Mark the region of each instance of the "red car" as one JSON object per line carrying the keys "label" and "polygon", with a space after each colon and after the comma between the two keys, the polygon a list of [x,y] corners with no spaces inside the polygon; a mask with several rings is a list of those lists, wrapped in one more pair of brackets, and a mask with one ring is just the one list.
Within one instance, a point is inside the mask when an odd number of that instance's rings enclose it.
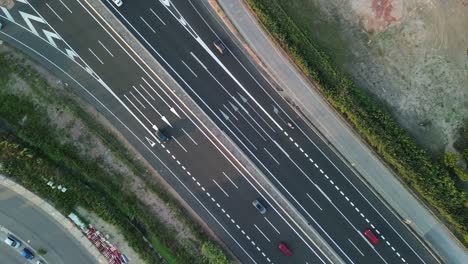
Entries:
{"label": "red car", "polygon": [[278,245],[279,250],[286,256],[288,257],[292,255],[292,253],[286,245],[286,244],[282,242],[281,241]]}
{"label": "red car", "polygon": [[373,245],[377,244],[379,240],[378,239],[372,232],[370,229],[366,229],[364,233],[366,237],[370,240]]}

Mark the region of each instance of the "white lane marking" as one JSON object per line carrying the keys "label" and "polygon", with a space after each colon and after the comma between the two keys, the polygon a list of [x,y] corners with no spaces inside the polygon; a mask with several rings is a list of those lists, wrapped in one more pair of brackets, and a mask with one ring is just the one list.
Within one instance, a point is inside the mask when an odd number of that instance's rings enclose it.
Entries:
{"label": "white lane marking", "polygon": [[102,60],[89,48],[88,49],[101,64],[104,64]]}
{"label": "white lane marking", "polygon": [[172,140],[173,138],[175,142],[186,152],[188,152],[186,148],[173,136],[172,135]]}
{"label": "white lane marking", "polygon": [[[284,208],[273,199],[276,203],[279,208],[281,208],[282,212],[288,216],[289,220],[293,222],[298,229],[302,232],[302,235],[282,216],[276,208],[272,206],[272,208],[289,227],[305,244],[320,260],[323,264],[325,262],[322,257],[326,258],[329,262],[333,262],[331,260],[325,253],[317,244],[298,224],[292,216],[287,213]],[[153,51],[158,55],[171,70],[203,103],[214,115],[215,113],[201,98],[193,89],[174,69],[157,51],[125,17],[113,6],[114,11],[118,12],[120,16],[138,35],[150,48]],[[251,186],[254,189],[264,198],[266,199],[266,197],[262,195],[258,188],[253,184],[247,176],[243,174],[237,166],[239,166],[245,169],[239,161],[236,161],[239,163],[234,164],[232,160],[228,158],[226,154],[214,143],[188,115],[184,112],[194,125],[198,127],[207,138],[215,147],[226,159],[242,176]],[[106,32],[127,54],[135,63],[152,81],[156,83],[156,82],[146,70],[138,63],[134,57],[130,56],[129,52],[124,48],[108,30],[101,23],[89,10],[85,8],[81,2],[78,2],[88,13]],[[222,226],[216,218],[215,219],[236,243],[249,258],[255,263],[256,263],[250,254],[240,245],[238,241],[234,239],[232,235]],[[270,193],[257,181],[253,178],[252,178],[256,184],[258,184],[263,191],[268,194],[271,199],[272,197]],[[318,251],[320,251],[321,255],[322,256],[318,255],[314,248],[309,244],[309,242],[313,244]],[[140,61],[143,61],[141,57],[133,50],[132,51]],[[111,28],[115,34],[116,33],[109,24],[106,23],[104,19],[100,17],[109,28]],[[166,92],[164,89],[163,92],[173,101],[174,101]],[[219,120],[230,130],[222,120],[216,115]],[[308,241],[301,235],[307,237]],[[273,175],[273,176],[277,182],[277,178]],[[214,217],[210,212],[210,214],[214,219]],[[94,9],[95,13],[99,15]],[[146,66],[151,70],[147,64]],[[249,149],[248,151],[253,154]],[[284,186],[281,187],[285,190]],[[263,164],[261,165],[266,168]],[[291,194],[288,192],[289,196]],[[196,200],[200,203],[198,199]],[[124,40],[120,38],[122,41]],[[128,46],[129,45],[124,42]],[[166,87],[168,87],[166,83]],[[205,206],[205,210],[207,210]]]}
{"label": "white lane marking", "polygon": [[110,52],[108,48],[104,46],[104,44],[99,40],[98,39],[98,43],[108,52],[111,57],[114,57],[114,55]]}
{"label": "white lane marking", "polygon": [[196,145],[198,145],[198,143],[186,132],[184,128],[181,128],[181,129],[187,136],[188,137],[190,138],[192,142]]}
{"label": "white lane marking", "polygon": [[235,119],[238,121],[239,120],[234,114],[227,106],[223,104],[223,106],[234,118]]}
{"label": "white lane marking", "polygon": [[[137,111],[150,123],[151,126],[152,124],[152,123],[139,109],[125,94],[124,96]],[[152,135],[153,135],[153,133],[149,133]],[[150,132],[149,129],[148,132]]]}
{"label": "white lane marking", "polygon": [[[171,110],[172,108],[172,106],[168,103],[166,101],[151,85],[147,82],[145,78],[141,77],[141,78],[153,91]],[[153,82],[157,85],[160,90],[162,90],[167,97],[172,99],[162,88],[154,79]],[[181,108],[179,109],[182,111],[184,111]]]}
{"label": "white lane marking", "polygon": [[59,0],[62,5],[71,13],[74,13],[69,9],[71,8],[67,8],[69,7],[61,0]]}
{"label": "white lane marking", "polygon": [[149,97],[150,96],[155,102],[155,98],[145,89],[143,85],[139,84],[139,85],[146,93],[146,95],[147,93]]}
{"label": "white lane marking", "polygon": [[[267,141],[265,137],[253,126],[249,120],[245,117],[241,111],[240,111],[234,110],[239,113],[242,118],[250,125],[261,138],[265,141]],[[258,125],[261,130],[266,133],[266,130],[265,132],[261,126],[259,126],[259,125],[250,115],[249,113],[249,117],[251,117],[254,122]],[[230,103],[232,107],[235,107],[231,102]]]}
{"label": "white lane marking", "polygon": [[149,27],[152,32],[155,33],[157,32],[148,24],[144,18],[140,16],[140,18],[147,26],[148,27]]}
{"label": "white lane marking", "polygon": [[153,16],[156,16],[161,23],[165,26],[166,26],[166,23],[153,11],[150,7],[150,11],[155,15]]}
{"label": "white lane marking", "polygon": [[46,5],[58,18],[62,23],[63,21],[63,20],[56,12],[47,2]]}
{"label": "white lane marking", "polygon": [[264,149],[270,156],[278,165],[280,165],[279,161],[265,148]]}
{"label": "white lane marking", "polygon": [[222,174],[233,184],[236,189],[239,189],[237,185],[233,182],[229,176],[223,171]]}
{"label": "white lane marking", "polygon": [[212,180],[224,194],[228,197],[229,197],[228,193],[213,179]]}
{"label": "white lane marking", "polygon": [[354,247],[363,257],[364,255],[364,253],[352,242],[349,238],[348,240]]}
{"label": "white lane marking", "polygon": [[283,152],[285,156],[289,158],[289,154],[274,140],[273,139],[274,144]]}
{"label": "white lane marking", "polygon": [[146,108],[138,98],[130,91],[129,93],[133,96],[136,101],[138,101],[139,104],[144,108]]}
{"label": "white lane marking", "polygon": [[314,185],[319,191],[327,200],[331,202],[331,200],[326,194],[318,185],[314,183]]}
{"label": "white lane marking", "polygon": [[190,52],[191,56],[194,57],[197,62],[206,70],[207,70],[207,68],[196,55],[192,52]]}
{"label": "white lane marking", "polygon": [[308,199],[312,200],[315,205],[322,211],[323,211],[323,210],[313,198],[307,193],[305,194],[310,198]]}
{"label": "white lane marking", "polygon": [[255,108],[253,108],[253,106],[247,101],[245,101],[245,102],[261,119],[275,134],[276,132],[270,124],[261,116]]}
{"label": "white lane marking", "polygon": [[[268,242],[272,242],[271,241],[264,233],[255,223],[254,226],[265,238]],[[257,248],[259,251],[261,250],[257,247]]]}
{"label": "white lane marking", "polygon": [[[144,97],[142,93],[137,89],[136,88],[134,85],[133,87],[138,93],[148,104],[162,119],[165,122],[170,126],[172,127],[172,126],[164,115],[161,114],[146,98],[147,97]],[[156,128],[155,128],[156,130],[158,129]]]}
{"label": "white lane marking", "polygon": [[269,221],[267,217],[264,217],[264,218],[270,225],[278,234],[281,234],[279,230]]}
{"label": "white lane marking", "polygon": [[[233,123],[231,119],[227,118],[226,120],[230,122],[233,127],[236,128],[237,131],[248,141],[250,145],[252,145],[255,150],[257,150],[257,148],[249,139],[237,126]],[[226,117],[226,116],[221,110],[220,112],[224,115],[222,116]]]}
{"label": "white lane marking", "polygon": [[194,76],[198,78],[197,74],[182,60],[181,61],[184,65]]}

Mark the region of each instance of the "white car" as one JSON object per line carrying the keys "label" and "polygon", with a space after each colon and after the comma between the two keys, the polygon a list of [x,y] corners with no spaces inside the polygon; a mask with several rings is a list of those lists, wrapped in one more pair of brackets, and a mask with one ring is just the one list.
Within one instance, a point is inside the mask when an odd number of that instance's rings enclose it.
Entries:
{"label": "white car", "polygon": [[123,1],[121,0],[112,0],[112,1],[117,7],[121,7],[123,5]]}
{"label": "white car", "polygon": [[19,248],[21,246],[21,242],[17,239],[11,235],[7,235],[7,236],[4,241],[6,244],[14,248]]}

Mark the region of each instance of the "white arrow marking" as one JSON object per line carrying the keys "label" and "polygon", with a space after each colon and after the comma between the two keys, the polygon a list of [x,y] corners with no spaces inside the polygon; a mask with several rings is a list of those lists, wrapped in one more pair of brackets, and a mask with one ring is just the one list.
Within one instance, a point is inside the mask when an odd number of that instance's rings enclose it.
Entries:
{"label": "white arrow marking", "polygon": [[155,125],[153,125],[152,128],[156,131],[158,131],[158,127]]}
{"label": "white arrow marking", "polygon": [[244,103],[247,103],[247,99],[238,92],[238,94],[241,99]]}
{"label": "white arrow marking", "polygon": [[172,126],[168,120],[164,115],[162,118],[163,121],[171,127],[172,127]]}
{"label": "white arrow marking", "polygon": [[220,110],[220,111],[226,120],[229,120],[229,116],[224,113],[224,112]]}
{"label": "white arrow marking", "polygon": [[36,34],[34,35],[39,35],[37,31],[34,27],[31,22],[31,20],[33,20],[37,22],[42,22],[40,23],[46,24],[46,22],[40,17],[36,16],[26,13],[19,11],[20,14],[28,26],[32,33]]}
{"label": "white arrow marking", "polygon": [[145,137],[148,142],[152,148],[153,147],[157,144],[156,143],[149,139],[150,138]]}
{"label": "white arrow marking", "polygon": [[53,32],[51,32],[47,30],[43,30],[44,33],[46,37],[50,44],[51,44],[56,47],[58,47],[55,42],[54,39],[61,40],[60,36],[56,34]]}
{"label": "white arrow marking", "polygon": [[230,104],[233,109],[233,110],[237,112],[238,111],[238,107],[236,107],[233,103],[229,101]]}
{"label": "white arrow marking", "polygon": [[177,117],[181,118],[178,113],[173,106],[172,108],[171,106],[170,111],[176,115]]}

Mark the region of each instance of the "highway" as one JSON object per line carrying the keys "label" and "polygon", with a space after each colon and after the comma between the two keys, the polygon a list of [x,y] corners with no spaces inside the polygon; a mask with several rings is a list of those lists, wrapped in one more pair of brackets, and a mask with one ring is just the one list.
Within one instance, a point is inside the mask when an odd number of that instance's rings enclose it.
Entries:
{"label": "highway", "polygon": [[[105,3],[122,22],[148,49],[161,64],[209,116],[249,157],[303,215],[346,263],[388,263],[438,263],[438,261],[410,231],[361,180],[300,117],[276,91],[272,84],[256,69],[210,16],[200,1],[156,1],[139,0],[126,2],[118,9],[109,2]],[[75,62],[93,75],[100,86],[94,93],[139,139],[138,145],[149,159],[155,160],[155,169],[162,165],[173,172],[172,185],[186,193],[185,199],[192,200],[191,204],[206,221],[217,223],[212,225],[216,232],[243,263],[332,263],[323,253],[305,237],[285,214],[265,192],[213,137],[162,81],[149,72],[121,42],[112,31],[86,3],[80,0],[40,1],[32,0],[30,13],[38,13],[66,43],[56,44],[58,49],[70,54],[70,46],[76,53]],[[270,210],[265,217],[259,214],[250,203],[259,196]],[[294,252],[292,257],[284,258],[275,246],[280,240],[286,242]],[[211,43],[216,38],[222,39],[230,50],[227,54],[219,55]],[[154,134],[154,126],[164,130],[173,140],[162,144]],[[371,229],[380,241],[374,246],[362,235],[365,229]],[[288,128],[287,122],[294,123],[294,128]]]}

